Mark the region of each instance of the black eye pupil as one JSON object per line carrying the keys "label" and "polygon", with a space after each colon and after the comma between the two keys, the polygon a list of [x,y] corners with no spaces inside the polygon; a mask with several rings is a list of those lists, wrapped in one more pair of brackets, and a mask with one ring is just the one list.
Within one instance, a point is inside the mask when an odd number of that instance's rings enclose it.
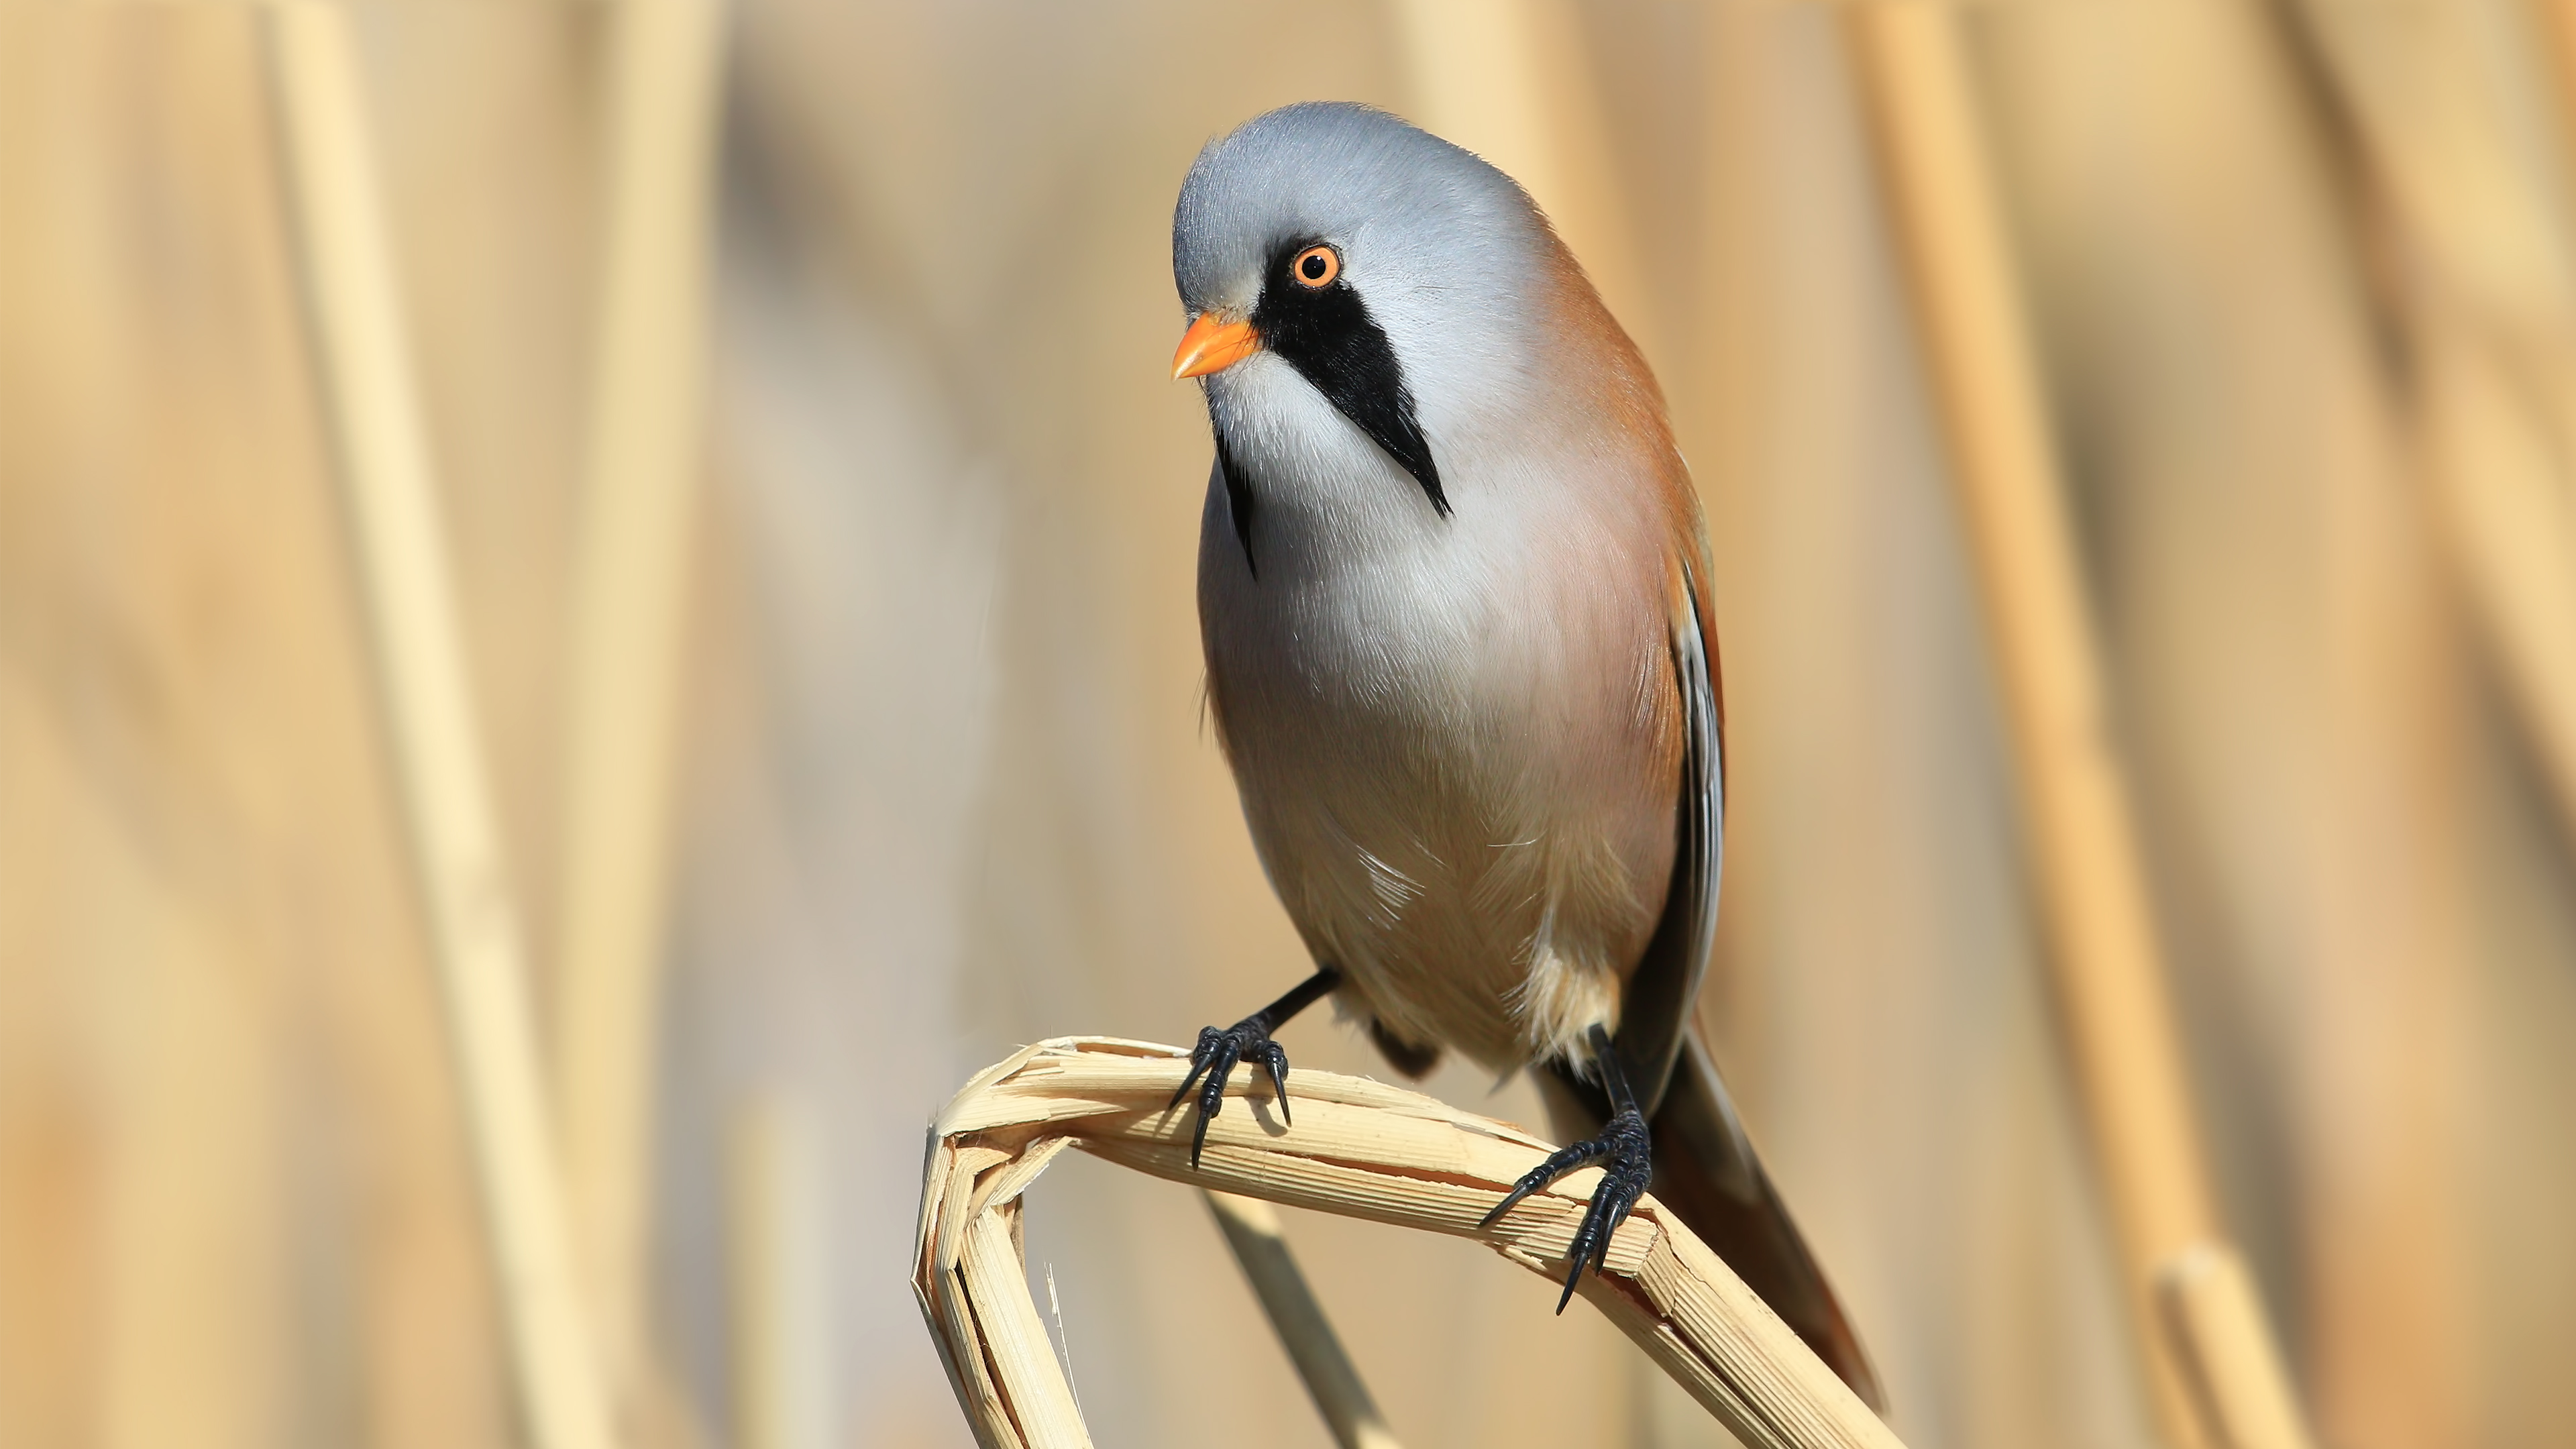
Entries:
{"label": "black eye pupil", "polygon": [[1303,275],[1309,280],[1320,280],[1326,272],[1328,263],[1320,253],[1310,253],[1300,264]]}

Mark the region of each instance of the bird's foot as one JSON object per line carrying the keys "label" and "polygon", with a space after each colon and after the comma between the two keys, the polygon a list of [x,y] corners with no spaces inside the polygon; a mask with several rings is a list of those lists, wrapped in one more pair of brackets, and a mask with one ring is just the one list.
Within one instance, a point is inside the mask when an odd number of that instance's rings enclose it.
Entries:
{"label": "bird's foot", "polygon": [[1203,1027],[1191,1055],[1191,1070],[1170,1103],[1175,1107],[1190,1096],[1194,1085],[1198,1086],[1197,1115],[1191,1154],[1191,1167],[1198,1167],[1210,1121],[1220,1112],[1229,1075],[1239,1063],[1250,1061],[1267,1071],[1283,1123],[1291,1120],[1285,1083],[1289,1065],[1284,1048],[1272,1039],[1265,1013],[1246,1019],[1230,1028]]}
{"label": "bird's foot", "polygon": [[1489,1227],[1519,1202],[1580,1167],[1599,1165],[1605,1169],[1568,1250],[1569,1269],[1556,1311],[1561,1314],[1587,1266],[1600,1272],[1613,1234],[1646,1191],[1652,1176],[1650,1134],[1643,1116],[1632,1106],[1617,1110],[1599,1136],[1559,1150],[1519,1180],[1510,1193],[1480,1221],[1479,1227]]}

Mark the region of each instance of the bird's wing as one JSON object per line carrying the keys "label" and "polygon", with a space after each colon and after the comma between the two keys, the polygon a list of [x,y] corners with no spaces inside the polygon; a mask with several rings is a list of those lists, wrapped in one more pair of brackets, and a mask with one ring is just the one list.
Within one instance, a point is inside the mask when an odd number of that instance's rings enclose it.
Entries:
{"label": "bird's wing", "polygon": [[[1714,635],[1705,596],[1706,567],[1694,511],[1674,556],[1670,640],[1685,736],[1676,812],[1677,849],[1663,914],[1643,958],[1626,984],[1615,1050],[1652,1128],[1653,1194],[1673,1210],[1873,1408],[1884,1408],[1883,1389],[1848,1319],[1756,1153],[1743,1122],[1695,1027],[1695,1004],[1714,942],[1723,851],[1724,743]],[[1569,1064],[1553,1064],[1540,1083],[1561,1131],[1604,1121],[1608,1102]]]}
{"label": "bird's wing", "polygon": [[[1884,1410],[1884,1392],[1847,1316],[1764,1169],[1728,1090],[1696,1028],[1696,998],[1713,945],[1719,893],[1724,799],[1723,726],[1714,636],[1704,589],[1704,556],[1684,552],[1672,630],[1676,673],[1688,731],[1681,784],[1676,861],[1662,925],[1623,1002],[1623,1035],[1634,1031],[1641,1046],[1629,1060],[1663,1064],[1651,1124],[1655,1170],[1652,1191],[1667,1203],[1873,1408]],[[1648,1042],[1664,1054],[1658,1059],[1643,1055]]]}
{"label": "bird's wing", "polygon": [[1714,942],[1722,861],[1724,800],[1723,743],[1714,650],[1710,646],[1700,561],[1685,554],[1674,560],[1669,639],[1684,736],[1677,804],[1676,849],[1663,912],[1644,954],[1624,985],[1618,1041],[1622,1064],[1642,1110],[1652,1116],[1672,1077]]}

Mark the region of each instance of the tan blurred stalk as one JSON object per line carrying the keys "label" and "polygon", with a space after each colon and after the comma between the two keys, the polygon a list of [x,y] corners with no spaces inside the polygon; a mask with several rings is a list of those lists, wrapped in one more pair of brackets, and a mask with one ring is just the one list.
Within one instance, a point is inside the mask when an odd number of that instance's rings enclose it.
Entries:
{"label": "tan blurred stalk", "polygon": [[[2285,0],[2277,7],[2315,125],[2327,139],[2336,199],[2367,267],[2368,300],[2404,362],[2388,371],[2396,423],[2455,589],[2565,832],[2576,831],[2576,447],[2576,290],[2565,227],[2575,129],[2551,135],[2550,121],[2576,119],[2576,76],[2552,64],[2569,59],[2568,7],[2356,6]],[[2316,1379],[2334,1436],[2355,1443],[2411,1443],[2493,1413],[2495,1372],[2482,1361],[2517,1334],[2475,1300],[2459,1261],[2475,1250],[2463,1180],[2400,1150],[2370,1208],[2341,1213],[2318,1231]],[[2454,1138],[2452,1096],[2470,1076],[2448,1040],[2476,1017],[2469,978],[2445,960],[2421,966],[2391,1038],[2404,1042],[2403,1069],[2374,1061],[2373,1077],[2403,1076],[2417,1131],[2436,1145]],[[2360,1174],[2359,1153],[2319,1153],[2340,1174]],[[2407,1331],[2366,1334],[2355,1323],[2385,1316]],[[2491,912],[2478,928],[2509,931],[2503,912]],[[2517,1192],[2547,1179],[2527,1170]],[[2513,25],[2538,21],[2542,38]]]}
{"label": "tan blurred stalk", "polygon": [[654,1047],[671,824],[673,740],[701,467],[711,166],[719,98],[721,12],[713,0],[624,0],[612,8],[605,239],[591,366],[593,389],[574,549],[559,778],[562,783],[552,1067],[571,1221],[578,1226],[607,1381],[620,1405],[634,1406],[646,1355],[645,1249],[648,1221]]}
{"label": "tan blurred stalk", "polygon": [[1259,1198],[1209,1190],[1203,1194],[1230,1248],[1337,1444],[1343,1449],[1401,1449],[1292,1254],[1275,1210]]}
{"label": "tan blurred stalk", "polygon": [[284,2],[266,13],[307,297],[367,611],[367,627],[423,908],[430,922],[508,1332],[533,1439],[544,1449],[606,1449],[614,1440],[589,1329],[574,1291],[557,1160],[536,1057],[518,915],[504,870],[457,624],[437,488],[423,427],[347,21],[335,6]]}
{"label": "tan blurred stalk", "polygon": [[[2013,741],[2029,858],[2046,915],[2062,1025],[2086,1106],[2168,1437],[2178,1444],[2293,1449],[2309,1441],[2256,1296],[2223,1288],[2248,1281],[2218,1222],[2165,987],[2158,934],[2138,854],[2134,813],[2112,738],[2073,539],[2014,277],[1976,122],[1954,15],[1942,5],[1888,4],[1854,7],[1844,18],[1879,146],[1882,176],[1928,353]],[[2222,1263],[2218,1291],[2181,1290],[2185,1310],[2159,1314],[2158,1288],[2185,1263]]]}
{"label": "tan blurred stalk", "polygon": [[[1307,1069],[1298,1074],[1296,1126],[1275,1125],[1266,1087],[1241,1078],[1234,1110],[1208,1124],[1204,1157],[1192,1163],[1193,1118],[1171,1102],[1189,1067],[1186,1052],[1150,1043],[1086,1037],[1056,1039],[1027,1047],[973,1077],[939,1115],[924,1180],[912,1279],[925,1317],[979,1444],[1086,1447],[1091,1439],[1029,1295],[1020,1241],[1024,1192],[1066,1146],[1157,1177],[1348,1216],[1477,1239],[1542,1278],[1555,1279],[1598,1172],[1586,1170],[1527,1200],[1489,1229],[1479,1220],[1551,1146],[1520,1130],[1375,1081]],[[1601,1272],[1582,1277],[1579,1292],[1744,1443],[1758,1449],[1901,1449],[1895,1435],[1711,1252],[1649,1195],[1612,1237]]]}
{"label": "tan blurred stalk", "polygon": [[2205,1243],[2165,1260],[2154,1288],[2167,1336],[2206,1416],[2213,1441],[2223,1446],[2292,1446],[2310,1443],[2310,1436],[2286,1387],[2291,1381],[2277,1344],[2272,1340],[2256,1286],[2243,1259],[2231,1248]]}
{"label": "tan blurred stalk", "polygon": [[2576,168],[2576,4],[2540,0],[2532,7],[2548,59],[2520,76],[2497,73],[2467,8],[2388,9],[2293,2],[2367,174],[2354,221],[2380,246],[2389,305],[2419,351],[2413,402],[2427,480],[2462,585],[2569,829],[2576,832],[2576,470],[2576,290],[2547,198],[2576,184],[2576,169],[2550,182],[2516,163],[2537,149],[2516,136],[2508,96],[2516,79],[2537,82],[2561,121],[2558,155]]}

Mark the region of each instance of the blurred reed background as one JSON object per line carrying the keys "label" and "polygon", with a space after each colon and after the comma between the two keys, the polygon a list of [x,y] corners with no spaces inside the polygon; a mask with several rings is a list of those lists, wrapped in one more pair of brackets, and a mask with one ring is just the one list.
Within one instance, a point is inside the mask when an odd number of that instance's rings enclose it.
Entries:
{"label": "blurred reed background", "polygon": [[[1298,5],[828,1],[255,5],[0,0],[0,1442],[12,1446],[525,1444],[545,1414],[512,1367],[559,1330],[611,1443],[780,1449],[966,1442],[905,1280],[926,1119],[969,1072],[1034,1037],[1096,1031],[1180,1042],[1303,974],[1199,715],[1193,544],[1210,449],[1196,392],[1170,383],[1169,205],[1201,142],[1270,105],[1323,96],[1379,102],[1485,153],[1532,186],[1658,368],[1709,508],[1731,715],[1730,880],[1706,1018],[1770,1157],[1878,1358],[1909,1445],[2145,1445],[2163,1440],[2055,996],[2008,719],[1896,194],[1866,14],[1771,0],[1316,0]],[[2016,0],[1953,12],[2102,666],[2217,1210],[2247,1254],[2326,1446],[2548,1446],[2576,1434],[2576,447],[2576,8],[2556,0]],[[1595,1317],[1471,1244],[1291,1213],[1288,1233],[1408,1445],[1714,1444],[1723,1438]],[[1102,1443],[1326,1443],[1195,1195],[1072,1157],[1031,1194],[1029,1256]],[[371,177],[403,331],[369,332],[326,288],[330,161]],[[392,386],[391,478],[424,487],[443,531],[380,527],[350,406],[357,377]],[[404,675],[396,576],[432,564],[453,595],[454,648]],[[544,1283],[579,1285],[533,1332],[497,1286],[517,1220]],[[1285,1034],[1300,1065],[1382,1070],[1321,1014]],[[1433,1091],[1532,1124],[1534,1095],[1452,1067]],[[511,1209],[476,1166],[518,1150],[548,1185]],[[423,811],[435,755],[492,818]],[[478,988],[523,979],[529,1019],[454,1009]],[[330,39],[355,36],[331,112]]]}

